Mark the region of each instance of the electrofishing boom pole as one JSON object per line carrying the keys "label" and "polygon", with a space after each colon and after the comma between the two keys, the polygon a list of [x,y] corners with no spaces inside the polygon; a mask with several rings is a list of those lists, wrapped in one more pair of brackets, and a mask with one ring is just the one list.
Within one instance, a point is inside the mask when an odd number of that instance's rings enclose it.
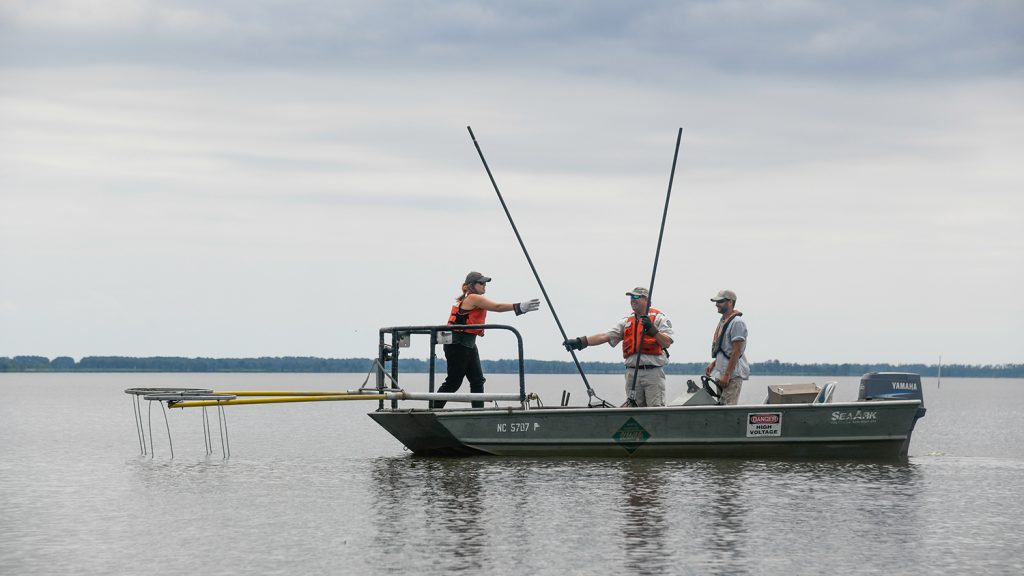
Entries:
{"label": "electrofishing boom pole", "polygon": [[[509,211],[482,151],[470,126],[466,126],[469,133],[494,189],[526,258],[535,277],[564,341],[568,338],[530,256]],[[601,407],[611,407],[608,403],[598,397],[589,383],[574,351],[570,350],[574,363],[582,378],[590,398],[587,405],[594,406],[595,399]]]}
{"label": "electrofishing boom pole", "polygon": [[[650,309],[654,291],[654,286],[665,226],[677,162],[679,148],[681,140],[682,129],[681,126],[678,130],[673,159],[658,240],[651,278],[648,290],[647,304],[642,317],[636,319],[637,325],[642,318],[649,316]],[[640,367],[640,359],[642,355],[642,344],[643,332],[640,325],[634,327],[634,334],[640,334],[638,341],[634,347],[637,353],[633,377],[627,402],[631,406],[636,406],[635,393],[637,380]]]}

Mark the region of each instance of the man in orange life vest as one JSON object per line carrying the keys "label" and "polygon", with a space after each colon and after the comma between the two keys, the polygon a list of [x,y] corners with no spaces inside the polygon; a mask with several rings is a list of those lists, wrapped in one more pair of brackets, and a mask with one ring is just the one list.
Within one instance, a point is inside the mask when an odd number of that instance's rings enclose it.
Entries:
{"label": "man in orange life vest", "polygon": [[[448,322],[449,326],[486,324],[487,311],[498,312],[514,311],[516,316],[539,309],[539,299],[533,299],[518,303],[500,303],[492,301],[485,296],[487,285],[492,279],[476,271],[470,271],[461,287],[461,294],[456,300],[456,304],[452,306]],[[452,330],[452,343],[443,345],[447,366],[447,377],[436,392],[450,393],[455,392],[461,387],[464,377],[469,379],[471,393],[483,393],[485,380],[482,370],[476,339],[484,336],[484,329]],[[430,403],[431,408],[443,408],[447,401],[438,400]],[[484,405],[482,401],[473,401],[472,406],[479,409]]]}
{"label": "man in orange life vest", "polygon": [[[638,374],[635,389],[636,406],[664,406],[665,386],[666,378],[664,368],[668,361],[668,355],[666,351],[673,342],[673,331],[671,321],[657,309],[650,307],[648,316],[642,316],[648,305],[649,291],[641,286],[628,292],[632,313],[622,319],[607,332],[567,340],[562,344],[569,350],[580,350],[589,346],[607,343],[614,347],[622,341],[624,362],[626,369],[626,394],[628,399],[633,386],[634,372]],[[640,369],[636,370],[638,361]]]}
{"label": "man in orange life vest", "polygon": [[705,374],[719,381],[721,392],[720,405],[735,405],[738,401],[743,381],[749,378],[750,368],[745,354],[748,332],[742,313],[735,309],[736,295],[732,290],[721,290],[711,301],[715,302],[717,311],[722,315],[712,339],[712,361],[705,369]]}

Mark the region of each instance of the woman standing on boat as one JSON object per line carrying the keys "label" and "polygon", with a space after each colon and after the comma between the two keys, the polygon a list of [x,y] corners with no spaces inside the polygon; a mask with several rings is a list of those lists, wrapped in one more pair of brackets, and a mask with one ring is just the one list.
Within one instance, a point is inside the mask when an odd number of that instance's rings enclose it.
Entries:
{"label": "woman standing on boat", "polygon": [[[473,270],[466,277],[461,289],[462,293],[456,300],[456,304],[452,306],[448,322],[448,326],[467,325],[481,325],[486,323],[486,315],[488,311],[499,312],[515,311],[516,316],[539,309],[539,299],[534,299],[519,303],[497,303],[485,297],[487,283],[493,279]],[[452,344],[447,344],[443,347],[447,365],[447,377],[437,392],[448,393],[457,391],[461,386],[463,379],[469,377],[470,393],[483,393],[485,380],[482,370],[476,339],[484,335],[484,329],[475,329],[452,330]],[[431,408],[443,408],[447,401],[431,401]],[[472,401],[472,407],[483,408],[483,401]]]}

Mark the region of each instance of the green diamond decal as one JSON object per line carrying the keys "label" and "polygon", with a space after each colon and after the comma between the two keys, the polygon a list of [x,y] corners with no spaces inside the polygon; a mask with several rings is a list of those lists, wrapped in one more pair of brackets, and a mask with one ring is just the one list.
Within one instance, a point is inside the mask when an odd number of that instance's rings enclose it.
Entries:
{"label": "green diamond decal", "polygon": [[631,416],[626,422],[612,437],[616,442],[621,444],[630,455],[652,436]]}

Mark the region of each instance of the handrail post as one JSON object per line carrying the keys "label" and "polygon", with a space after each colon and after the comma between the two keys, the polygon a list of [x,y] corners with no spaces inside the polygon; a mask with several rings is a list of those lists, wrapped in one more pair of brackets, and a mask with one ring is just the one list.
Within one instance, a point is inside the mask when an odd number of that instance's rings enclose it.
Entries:
{"label": "handrail post", "polygon": [[[395,386],[399,381],[398,359],[399,359],[399,331],[391,331],[391,360],[392,382],[392,386]],[[398,403],[397,399],[392,399],[391,404],[392,409],[397,409]]]}
{"label": "handrail post", "polygon": [[516,335],[518,344],[518,352],[520,391],[520,400],[524,408],[527,406],[525,384],[524,350],[522,337],[520,333],[513,329],[513,333]]}
{"label": "handrail post", "polygon": [[[380,329],[379,336],[377,363],[375,367],[376,379],[376,385],[378,392],[382,392],[384,387],[384,369],[385,355],[384,348],[385,346],[384,341],[385,329]],[[378,409],[381,410],[385,407],[383,399],[378,402]]]}
{"label": "handrail post", "polygon": [[436,329],[432,328],[430,331],[430,346],[429,369],[429,376],[428,391],[432,393],[435,391],[435,369],[436,355],[437,333]]}

